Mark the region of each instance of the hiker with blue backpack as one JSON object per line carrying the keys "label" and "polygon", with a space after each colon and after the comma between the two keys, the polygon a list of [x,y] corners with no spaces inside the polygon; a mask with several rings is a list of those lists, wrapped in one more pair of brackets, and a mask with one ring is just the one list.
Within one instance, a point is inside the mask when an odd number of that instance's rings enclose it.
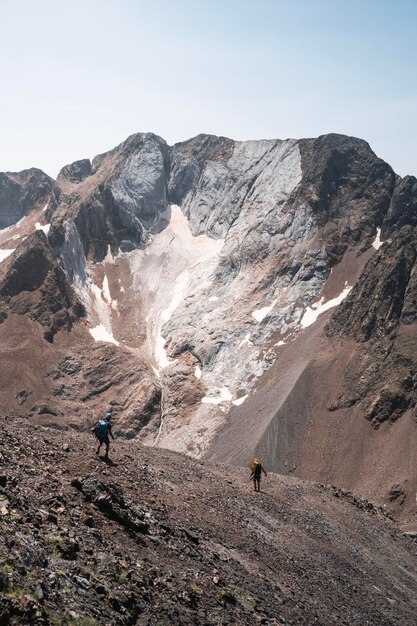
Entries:
{"label": "hiker with blue backpack", "polygon": [[105,415],[104,419],[101,419],[94,427],[92,431],[99,442],[99,445],[96,454],[98,455],[100,451],[102,445],[105,444],[106,448],[104,459],[108,461],[108,457],[110,445],[110,441],[109,436],[114,440],[114,436],[112,432],[111,427],[112,412],[110,411]]}

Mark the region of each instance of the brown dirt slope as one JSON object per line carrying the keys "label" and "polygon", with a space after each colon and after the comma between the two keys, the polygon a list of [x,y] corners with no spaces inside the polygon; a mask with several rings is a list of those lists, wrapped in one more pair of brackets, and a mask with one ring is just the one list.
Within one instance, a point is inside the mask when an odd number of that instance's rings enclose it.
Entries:
{"label": "brown dirt slope", "polygon": [[219,624],[247,625],[262,624],[408,625],[413,623],[417,607],[415,542],[402,534],[386,513],[344,491],[270,473],[263,483],[263,493],[254,494],[246,470],[208,462],[197,462],[172,452],[142,447],[135,441],[116,440],[112,447],[112,464],[106,464],[94,454],[95,443],[87,434],[74,431],[61,433],[17,419],[11,421],[0,417],[0,624],[124,625]]}
{"label": "brown dirt slope", "polygon": [[328,299],[339,293],[346,277],[354,275],[361,269],[360,258],[368,262],[357,283],[348,296],[337,308],[324,313],[292,342],[279,348],[276,361],[259,382],[256,390],[242,406],[231,409],[228,422],[209,450],[207,457],[240,465],[256,454],[274,471],[335,484],[388,507],[407,529],[417,530],[415,457],[417,453],[417,423],[416,414],[417,368],[414,349],[416,292],[414,264],[415,258],[415,231],[409,227],[404,227],[401,235],[388,242],[371,258],[349,252],[327,281],[323,294]]}
{"label": "brown dirt slope", "polygon": [[360,363],[356,342],[346,340],[336,343],[327,339],[321,332],[330,313],[324,313],[315,324],[306,330],[304,336],[283,347],[280,357],[261,382],[256,392],[240,407],[234,408],[225,427],[209,451],[208,458],[238,465],[246,463],[255,455],[260,456],[271,470],[285,474],[294,474],[304,479],[321,481],[352,490],[360,496],[387,507],[406,529],[415,530],[417,526],[415,458],[417,453],[416,422],[413,411],[407,411],[395,422],[386,421],[376,429],[371,422],[365,419],[362,405],[358,398],[348,392],[354,388]]}

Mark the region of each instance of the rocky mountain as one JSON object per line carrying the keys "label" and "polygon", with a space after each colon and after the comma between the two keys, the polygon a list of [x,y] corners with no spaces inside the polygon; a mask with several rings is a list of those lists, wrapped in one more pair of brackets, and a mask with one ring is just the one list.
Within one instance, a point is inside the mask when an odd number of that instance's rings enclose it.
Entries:
{"label": "rocky mountain", "polygon": [[[0,365],[1,399],[3,412],[57,428],[84,428],[109,405],[115,409],[117,434],[150,445],[244,466],[256,451],[273,471],[333,483],[386,506],[410,529],[415,526],[417,484],[411,460],[417,451],[415,408],[417,375],[413,351],[415,304],[414,287],[417,187],[414,177],[401,178],[360,139],[330,134],[316,139],[237,142],[226,138],[203,135],[170,147],[161,138],[149,133],[132,135],[118,147],[89,161],[85,159],[64,167],[55,182],[40,175],[23,185],[20,197],[34,200],[16,205],[12,191],[0,196],[0,214],[5,216],[0,243],[0,337],[4,357]],[[1,175],[9,181],[25,181],[26,173]]]}
{"label": "rocky mountain", "polygon": [[137,441],[115,440],[108,465],[94,454],[94,444],[85,433],[71,430],[66,433],[34,424],[29,429],[27,419],[0,417],[0,625],[28,624],[74,626],[230,624],[275,626],[280,624],[409,625],[414,622],[417,599],[415,583],[417,545],[412,535],[402,533],[386,511],[339,488],[305,482],[296,478],[269,474],[262,482],[262,493],[254,493],[246,470],[206,461],[197,461],[174,452],[141,446]]}

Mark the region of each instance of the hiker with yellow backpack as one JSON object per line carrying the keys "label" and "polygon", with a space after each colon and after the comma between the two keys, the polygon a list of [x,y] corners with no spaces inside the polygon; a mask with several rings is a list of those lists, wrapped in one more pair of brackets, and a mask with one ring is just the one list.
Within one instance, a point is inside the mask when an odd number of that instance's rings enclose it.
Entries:
{"label": "hiker with yellow backpack", "polygon": [[260,487],[260,483],[262,474],[262,471],[267,477],[267,473],[258,458],[254,458],[251,468],[251,473],[250,478],[253,479],[254,485],[254,489],[259,492],[261,491]]}

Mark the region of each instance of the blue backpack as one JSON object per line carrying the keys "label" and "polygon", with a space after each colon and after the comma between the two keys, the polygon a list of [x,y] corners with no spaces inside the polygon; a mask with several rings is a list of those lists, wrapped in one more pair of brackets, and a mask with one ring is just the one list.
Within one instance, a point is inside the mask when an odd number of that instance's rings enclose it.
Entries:
{"label": "blue backpack", "polygon": [[97,439],[103,439],[107,436],[109,428],[107,421],[103,420],[100,420],[97,425],[95,431],[95,435]]}

